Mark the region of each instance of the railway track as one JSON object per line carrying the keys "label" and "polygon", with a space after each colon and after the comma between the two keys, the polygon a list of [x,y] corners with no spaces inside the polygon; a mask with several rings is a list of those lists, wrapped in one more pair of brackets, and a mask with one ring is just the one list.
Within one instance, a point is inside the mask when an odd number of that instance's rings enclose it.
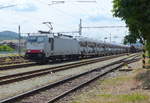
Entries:
{"label": "railway track", "polygon": [[0,65],[5,65],[16,64],[30,62],[27,60],[19,59],[17,60],[11,60],[7,61],[7,59],[5,62],[1,62]]}
{"label": "railway track", "polygon": [[[49,94],[53,94],[50,96],[47,95],[43,96],[43,97],[45,101],[40,102],[43,103],[52,103],[72,92],[84,86],[85,86],[95,80],[105,75],[122,66],[127,63],[131,63],[136,61],[140,59],[135,57],[138,57],[136,56],[131,56],[129,60],[129,58],[125,58],[114,62],[104,66],[100,68],[96,68],[92,70],[84,72],[84,73],[79,74],[66,78],[62,80],[57,81],[53,83],[51,83],[45,86],[29,91],[18,95],[10,98],[6,99],[0,101],[2,103],[9,103],[13,102],[13,103],[17,100],[24,99],[23,101],[27,103],[35,103],[38,99],[39,94],[40,96],[46,94],[46,92]],[[37,96],[32,97],[32,99],[27,96],[33,96],[33,94]],[[24,97],[28,97],[29,98],[24,98]],[[32,101],[32,102],[30,101],[31,99]],[[20,102],[21,101],[17,102],[20,103]],[[55,92],[53,91],[56,90]],[[45,92],[43,92],[44,90]]]}
{"label": "railway track", "polygon": [[17,60],[24,60],[23,56],[8,56],[6,57],[0,57],[0,65],[7,63],[5,62],[11,62],[9,61],[15,62]]}
{"label": "railway track", "polygon": [[34,66],[38,64],[34,62],[24,62],[22,63],[11,64],[5,65],[0,65],[0,70],[7,70],[12,69],[16,69],[24,67]]}
{"label": "railway track", "polygon": [[[66,70],[68,69],[77,67],[90,64],[102,61],[108,60],[114,58],[116,58],[122,55],[116,55],[114,56],[104,57],[95,59],[78,62],[64,65],[62,65],[54,67],[47,68],[39,70],[35,70],[21,73],[14,74],[3,76],[0,77],[0,85],[5,85],[11,83],[25,80],[40,76],[45,75],[50,73],[54,73],[59,71]],[[133,54],[132,56],[134,56]]]}
{"label": "railway track", "polygon": [[[18,56],[14,56],[16,57],[4,57],[0,58],[0,70],[4,70],[15,69],[24,67],[28,67],[37,65],[37,63],[33,62],[31,62],[27,60],[24,59],[23,61],[16,61],[15,58],[22,58]],[[13,62],[1,62],[2,59],[6,59],[7,58],[11,58],[15,59],[11,61]],[[55,62],[51,62],[52,64],[57,62],[58,63],[62,61],[57,61]],[[91,59],[89,58],[83,58],[82,60]],[[79,61],[77,60],[71,60],[74,61]],[[67,60],[64,61],[67,62]]]}
{"label": "railway track", "polygon": [[0,70],[6,70],[14,68],[26,67],[31,66],[37,63],[33,62],[32,62],[28,60],[24,59],[24,57],[20,56],[11,56],[13,57],[9,56],[7,57],[1,57],[0,60]]}

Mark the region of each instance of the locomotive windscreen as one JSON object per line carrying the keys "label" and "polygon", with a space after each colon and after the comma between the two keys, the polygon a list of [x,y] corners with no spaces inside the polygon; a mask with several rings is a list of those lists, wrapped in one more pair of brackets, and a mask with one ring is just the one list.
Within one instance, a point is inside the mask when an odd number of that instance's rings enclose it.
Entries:
{"label": "locomotive windscreen", "polygon": [[28,38],[28,42],[44,42],[44,37],[42,36],[29,36]]}

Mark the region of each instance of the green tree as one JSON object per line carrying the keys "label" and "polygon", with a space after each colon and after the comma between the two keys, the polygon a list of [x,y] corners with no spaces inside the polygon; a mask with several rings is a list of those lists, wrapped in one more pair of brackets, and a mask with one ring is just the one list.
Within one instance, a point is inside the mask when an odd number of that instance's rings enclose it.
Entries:
{"label": "green tree", "polygon": [[129,44],[136,43],[138,38],[138,36],[131,34],[127,35],[126,35],[124,39],[124,44],[128,44],[129,42]]}
{"label": "green tree", "polygon": [[[129,28],[130,35],[129,33],[129,35],[125,37],[125,42],[131,42],[133,40],[135,41],[139,39],[141,43],[145,44],[144,43],[145,40],[146,42],[147,47],[149,47],[150,39],[150,0],[113,0],[113,15],[116,17],[118,17],[125,21],[125,22]],[[150,54],[150,48],[147,48],[147,49],[149,52]]]}

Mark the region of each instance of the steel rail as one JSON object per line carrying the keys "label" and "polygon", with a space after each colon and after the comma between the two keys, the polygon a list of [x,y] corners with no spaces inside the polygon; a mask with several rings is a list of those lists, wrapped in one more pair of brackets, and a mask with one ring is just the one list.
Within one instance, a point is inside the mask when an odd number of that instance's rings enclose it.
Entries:
{"label": "steel rail", "polygon": [[80,62],[69,64],[58,66],[44,69],[40,70],[36,70],[27,72],[21,73],[10,75],[0,77],[0,85],[6,84],[19,81],[24,80],[25,80],[35,77],[45,75],[52,72],[56,72],[72,68],[80,66],[89,64],[97,62],[107,60],[115,57],[119,57],[117,56],[111,56],[113,57],[103,58],[92,60]]}
{"label": "steel rail", "polygon": [[[23,67],[27,67],[36,65],[36,63],[34,62],[30,62],[30,61],[26,63],[17,64],[3,65],[0,64],[0,70],[6,70],[11,69],[15,69]],[[20,56],[15,56],[13,57],[3,57],[6,58],[19,58]],[[90,59],[88,58],[82,58],[85,59]],[[127,54],[127,53],[126,52],[126,54]],[[23,56],[21,56],[21,57],[22,57]],[[106,57],[107,57],[107,56],[106,55]],[[1,59],[2,59],[2,58],[1,57]]]}
{"label": "steel rail", "polygon": [[37,65],[37,63],[33,62],[29,62],[25,63],[21,63],[17,64],[3,65],[0,65],[0,70],[6,70],[13,69],[17,69],[23,67],[27,67]]}
{"label": "steel rail", "polygon": [[13,64],[26,63],[30,61],[27,60],[13,60],[15,61],[10,61],[6,62],[5,60],[5,62],[1,62],[0,65],[0,66]]}
{"label": "steel rail", "polygon": [[[92,72],[95,71],[101,70],[108,67],[116,64],[120,63],[122,64],[116,67],[111,69],[112,70],[107,71],[104,73],[99,75],[94,78],[93,78],[87,82],[80,84],[77,86],[63,93],[56,97],[55,97],[49,101],[49,103],[53,103],[53,102],[58,100],[59,99],[72,92],[86,85],[87,84],[88,84],[102,76],[120,67],[124,65],[124,60],[128,58],[124,58],[124,59],[111,63],[100,68],[98,68],[82,73],[68,78],[54,82],[55,83],[51,83],[45,86],[40,87],[30,91],[28,91],[24,93],[14,96],[10,98],[5,99],[0,101],[2,103],[10,103],[16,101],[16,100],[24,98],[26,96],[28,96],[32,94],[36,93],[40,91],[49,89],[61,84],[73,79],[77,78],[84,75]],[[133,62],[133,59],[132,59],[128,61],[128,63],[135,62],[136,61],[140,59],[134,59],[134,60]]]}
{"label": "steel rail", "polygon": [[[105,75],[125,65],[123,64],[125,63],[120,63],[122,64],[118,64],[120,65],[107,71],[103,73],[98,75],[99,76],[93,77],[93,78],[78,85],[68,90],[53,98],[46,103],[53,103],[57,101],[70,93],[71,93],[77,90],[78,89],[79,89],[87,85],[92,82]],[[133,63],[131,61],[130,59],[130,63]],[[136,59],[134,62],[137,61]],[[128,61],[128,63],[129,63],[129,62]]]}
{"label": "steel rail", "polygon": [[7,58],[11,59],[14,59],[23,58],[23,56],[3,56],[5,57],[0,57],[0,60],[9,59]]}
{"label": "steel rail", "polygon": [[22,73],[15,74],[3,76],[0,77],[0,85],[3,85],[11,83],[20,81],[25,80],[36,77],[44,75],[51,73],[57,72],[59,71],[66,70],[72,68],[81,66],[94,63],[102,61],[107,60],[118,57],[119,55],[115,56],[107,57],[105,57],[93,60],[93,59],[88,61],[84,61],[70,64],[63,65],[54,67],[52,67],[44,69],[37,70],[31,71],[26,72]]}
{"label": "steel rail", "polygon": [[29,65],[28,64],[34,63],[28,60],[24,59],[24,57],[20,56],[11,56],[13,57],[9,56],[7,57],[1,57],[0,60],[0,70],[5,70],[9,69],[22,67],[27,66],[31,66]]}

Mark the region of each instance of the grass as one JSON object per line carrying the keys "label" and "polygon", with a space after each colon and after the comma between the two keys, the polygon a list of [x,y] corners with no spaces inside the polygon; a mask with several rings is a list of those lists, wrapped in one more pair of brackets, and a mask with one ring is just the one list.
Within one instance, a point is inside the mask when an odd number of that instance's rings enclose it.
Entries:
{"label": "grass", "polygon": [[148,96],[138,93],[134,93],[130,94],[122,94],[118,95],[106,94],[102,94],[98,95],[100,99],[101,97],[101,100],[105,100],[103,99],[108,100],[108,103],[110,102],[111,103],[133,103],[142,101],[148,99]]}
{"label": "grass", "polygon": [[132,93],[134,94],[130,94],[120,95],[118,96],[120,100],[123,100],[125,102],[131,102],[142,101],[149,98],[149,97],[143,94],[137,93]]}
{"label": "grass", "polygon": [[148,51],[146,51],[145,54],[145,56],[148,56]]}
{"label": "grass", "polygon": [[119,77],[107,79],[103,81],[100,81],[100,84],[106,85],[104,84],[109,85],[118,85],[122,83],[124,81],[132,79],[130,78],[125,76],[121,76]]}
{"label": "grass", "polygon": [[5,45],[1,45],[0,47],[0,51],[7,51],[8,52],[9,51],[10,52],[15,50],[9,46]]}
{"label": "grass", "polygon": [[[150,55],[147,51],[145,54],[146,57],[150,57]],[[146,60],[149,62],[146,63],[150,64],[150,59]]]}
{"label": "grass", "polygon": [[141,73],[136,76],[136,79],[142,82],[142,87],[145,89],[150,89],[150,70],[146,70],[146,71]]}
{"label": "grass", "polygon": [[[74,99],[70,102],[68,103],[150,103],[150,96],[149,92],[143,91],[145,90],[138,89],[132,90],[127,88],[133,88],[131,87],[135,84],[132,82],[137,80],[137,75],[138,73],[138,76],[140,72],[140,76],[139,76],[140,80],[146,79],[145,78],[146,75],[147,79],[149,80],[145,80],[150,82],[150,71],[146,74],[141,74],[141,69],[137,69],[133,71],[131,71],[133,72],[126,75],[124,75],[111,78],[108,78],[102,81],[98,81],[98,85],[96,88],[92,89],[87,92],[81,94],[75,97],[72,98]],[[149,76],[148,78],[147,76],[148,74]]]}
{"label": "grass", "polygon": [[150,103],[146,101],[149,101],[149,96],[144,94],[137,93],[133,93],[131,94],[122,94],[118,95],[106,94],[100,94],[96,96],[93,98],[92,98],[85,100],[81,100],[73,101],[70,103]]}

